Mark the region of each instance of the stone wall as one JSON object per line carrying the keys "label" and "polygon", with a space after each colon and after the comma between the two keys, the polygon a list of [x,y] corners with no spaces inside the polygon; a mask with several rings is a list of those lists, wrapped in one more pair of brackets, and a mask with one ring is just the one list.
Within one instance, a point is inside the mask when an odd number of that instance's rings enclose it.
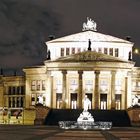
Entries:
{"label": "stone wall", "polygon": [[23,120],[24,120],[23,124],[26,125],[34,125],[34,122],[36,114],[35,112],[37,111],[34,109],[25,109],[23,112]]}
{"label": "stone wall", "polygon": [[43,125],[45,121],[45,119],[47,115],[49,112],[49,108],[41,105],[37,105],[39,106],[36,106],[36,114],[34,124],[37,125]]}
{"label": "stone wall", "polygon": [[132,126],[140,126],[140,107],[133,107],[131,108],[130,108],[127,110],[131,123]]}

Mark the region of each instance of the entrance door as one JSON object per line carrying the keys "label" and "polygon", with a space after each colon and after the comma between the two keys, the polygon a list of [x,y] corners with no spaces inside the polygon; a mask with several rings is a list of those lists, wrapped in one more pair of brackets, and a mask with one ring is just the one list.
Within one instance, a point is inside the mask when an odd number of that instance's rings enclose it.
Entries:
{"label": "entrance door", "polygon": [[76,109],[77,107],[77,93],[71,93],[71,109]]}
{"label": "entrance door", "polygon": [[90,100],[90,104],[89,109],[92,109],[92,93],[86,93],[85,96],[86,94],[89,100]]}
{"label": "entrance door", "polygon": [[102,110],[106,110],[107,108],[107,94],[100,94],[100,109]]}
{"label": "entrance door", "polygon": [[121,94],[115,94],[115,108],[116,110],[120,110],[121,108]]}
{"label": "entrance door", "polygon": [[59,109],[61,108],[62,102],[62,93],[56,93],[56,108]]}

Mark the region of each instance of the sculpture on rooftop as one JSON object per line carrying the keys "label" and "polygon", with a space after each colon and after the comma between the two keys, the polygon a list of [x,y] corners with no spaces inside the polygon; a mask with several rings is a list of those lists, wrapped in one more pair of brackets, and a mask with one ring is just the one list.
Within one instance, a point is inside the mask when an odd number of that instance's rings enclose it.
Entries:
{"label": "sculpture on rooftop", "polygon": [[97,31],[96,27],[97,27],[96,21],[95,23],[94,20],[90,19],[92,18],[87,17],[87,23],[84,22],[83,25],[83,29],[81,30],[86,31],[88,30]]}
{"label": "sculpture on rooftop", "polygon": [[91,51],[91,40],[89,38],[88,45],[88,51]]}

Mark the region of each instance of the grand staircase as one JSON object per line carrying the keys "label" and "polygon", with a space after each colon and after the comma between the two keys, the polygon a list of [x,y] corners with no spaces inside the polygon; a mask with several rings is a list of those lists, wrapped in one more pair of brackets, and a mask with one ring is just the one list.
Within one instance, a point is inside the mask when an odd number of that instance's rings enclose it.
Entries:
{"label": "grand staircase", "polygon": [[[112,126],[117,127],[126,127],[131,126],[129,117],[126,111],[127,110],[89,110],[90,114],[91,113],[94,118],[95,122],[102,121],[107,121],[112,122]],[[58,125],[58,122],[61,121],[77,121],[77,117],[78,118],[80,114],[83,110],[77,109],[51,109],[47,116],[46,116],[45,120],[45,124],[48,125]]]}

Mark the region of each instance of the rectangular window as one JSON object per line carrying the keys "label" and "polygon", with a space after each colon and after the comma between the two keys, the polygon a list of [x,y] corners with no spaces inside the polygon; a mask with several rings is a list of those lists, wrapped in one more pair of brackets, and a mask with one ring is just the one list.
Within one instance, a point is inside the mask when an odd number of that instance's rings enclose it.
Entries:
{"label": "rectangular window", "polygon": [[78,81],[75,79],[71,79],[70,82],[70,89],[72,90],[76,90],[78,87]]}
{"label": "rectangular window", "polygon": [[20,94],[20,86],[17,86],[17,94]]}
{"label": "rectangular window", "polygon": [[77,51],[79,54],[81,52],[81,48],[78,48]]}
{"label": "rectangular window", "polygon": [[104,48],[104,54],[108,54],[108,48]]}
{"label": "rectangular window", "polygon": [[35,105],[36,103],[35,98],[35,94],[32,94],[31,101],[31,105]]}
{"label": "rectangular window", "polygon": [[40,90],[41,86],[41,81],[39,79],[37,82],[37,90]]}
{"label": "rectangular window", "polygon": [[83,51],[86,51],[88,49],[84,48]]}
{"label": "rectangular window", "polygon": [[8,94],[11,95],[12,93],[12,87],[8,87]]}
{"label": "rectangular window", "polygon": [[11,98],[10,96],[8,102],[9,100],[9,107],[11,107]]}
{"label": "rectangular window", "polygon": [[109,48],[109,54],[113,56],[113,48]]}
{"label": "rectangular window", "polygon": [[115,48],[115,57],[118,57],[119,53],[119,49],[117,48]]}
{"label": "rectangular window", "polygon": [[16,93],[16,87],[12,87],[13,89],[13,95],[17,94]]}
{"label": "rectangular window", "polygon": [[61,48],[61,56],[64,56],[64,48]]}
{"label": "rectangular window", "polygon": [[42,80],[42,90],[45,90],[45,80]]}
{"label": "rectangular window", "polygon": [[20,92],[23,96],[25,93],[25,87],[24,86],[20,86]]}
{"label": "rectangular window", "polygon": [[15,97],[13,97],[12,100],[12,107],[15,107]]}
{"label": "rectangular window", "polygon": [[72,48],[72,54],[75,54],[75,48]]}
{"label": "rectangular window", "polygon": [[66,48],[66,55],[69,55],[70,53],[70,49],[68,48]]}
{"label": "rectangular window", "polygon": [[34,79],[31,83],[31,90],[34,90],[32,91],[36,90],[36,81]]}
{"label": "rectangular window", "polygon": [[101,54],[102,50],[101,48],[100,48],[98,48],[98,52],[100,52]]}

